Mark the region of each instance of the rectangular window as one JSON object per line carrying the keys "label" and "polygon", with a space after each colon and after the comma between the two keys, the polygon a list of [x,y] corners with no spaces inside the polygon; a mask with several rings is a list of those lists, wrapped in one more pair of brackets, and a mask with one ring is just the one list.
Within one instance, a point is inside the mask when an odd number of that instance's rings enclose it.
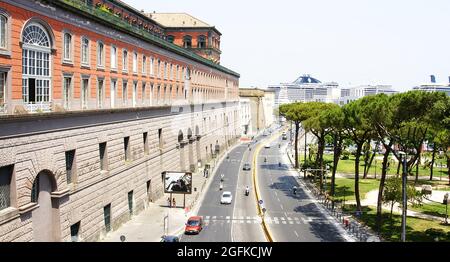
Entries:
{"label": "rectangular window", "polygon": [[72,59],[72,35],[68,33],[65,33],[64,36],[64,60],[67,61],[71,61]]}
{"label": "rectangular window", "polygon": [[104,91],[104,81],[103,79],[99,79],[98,82],[98,90],[97,94],[98,108],[103,108]]}
{"label": "rectangular window", "polygon": [[152,202],[151,195],[151,180],[148,180],[146,183],[147,195],[149,203],[150,202]]}
{"label": "rectangular window", "polygon": [[167,79],[168,72],[167,71],[168,66],[167,62],[164,62],[164,79]]}
{"label": "rectangular window", "polygon": [[83,37],[81,41],[82,41],[81,46],[82,44],[81,57],[81,64],[84,65],[88,66],[89,64],[89,45],[89,39]]}
{"label": "rectangular window", "polygon": [[6,92],[6,87],[7,73],[5,72],[0,72],[0,112],[3,112],[5,103],[6,103],[6,96],[5,98]]}
{"label": "rectangular window", "polygon": [[141,100],[141,104],[143,105],[145,104],[146,90],[146,83],[144,82],[142,82],[142,89]]}
{"label": "rectangular window", "polygon": [[146,56],[143,56],[142,65],[142,74],[145,75],[146,75],[147,60]]}
{"label": "rectangular window", "polygon": [[115,46],[111,46],[111,69],[117,69],[117,48]]}
{"label": "rectangular window", "polygon": [[102,42],[98,42],[97,47],[97,66],[100,67],[104,67],[105,63],[104,46],[104,44]]}
{"label": "rectangular window", "polygon": [[11,183],[13,172],[13,165],[8,166],[0,167],[0,210],[6,209],[7,208],[11,206]]}
{"label": "rectangular window", "polygon": [[122,70],[124,71],[128,71],[128,54],[127,50],[123,50],[122,65]]}
{"label": "rectangular window", "polygon": [[79,240],[79,234],[80,224],[81,222],[80,221],[76,223],[72,225],[71,225],[70,229],[71,235],[71,241],[74,242],[78,242]]}
{"label": "rectangular window", "polygon": [[127,89],[127,83],[126,81],[122,81],[122,101],[124,106],[127,105],[128,98],[127,97],[128,94],[126,93],[128,92]]}
{"label": "rectangular window", "polygon": [[131,192],[128,192],[128,198],[129,214],[132,215],[133,215],[133,191],[129,191]]}
{"label": "rectangular window", "polygon": [[100,164],[100,170],[107,170],[108,168],[107,148],[107,143],[105,142],[99,144],[99,148]]}
{"label": "rectangular window", "polygon": [[154,57],[150,58],[150,75],[152,75],[153,77],[154,73],[154,58],[152,58]]}
{"label": "rectangular window", "polygon": [[75,173],[75,150],[65,151],[66,169],[66,174],[67,184],[69,184],[73,182],[73,180]]}
{"label": "rectangular window", "polygon": [[134,82],[133,84],[132,97],[132,106],[135,107],[136,107],[137,103],[137,94],[138,86],[138,82]]}
{"label": "rectangular window", "polygon": [[63,84],[64,82],[63,91],[63,105],[65,109],[70,109],[70,104],[72,89],[72,78],[71,76],[69,77],[64,77],[64,79]]}
{"label": "rectangular window", "polygon": [[130,161],[130,137],[124,137],[124,151],[125,161]]}
{"label": "rectangular window", "polygon": [[149,154],[148,136],[148,132],[144,132],[143,134],[143,138],[144,152],[146,155]]}
{"label": "rectangular window", "polygon": [[88,104],[89,88],[89,80],[88,78],[84,78],[82,79],[81,94],[81,103],[82,109],[86,109],[88,108]]}
{"label": "rectangular window", "polygon": [[0,48],[5,49],[7,48],[7,19],[5,16],[1,15],[0,16]]}
{"label": "rectangular window", "polygon": [[159,129],[158,130],[158,134],[159,148],[162,149],[163,147],[163,141],[162,132],[162,128],[161,128]]}
{"label": "rectangular window", "polygon": [[115,106],[116,93],[117,81],[115,80],[111,80],[111,88],[110,93],[111,99],[110,97],[111,101],[111,108],[114,108]]}
{"label": "rectangular window", "polygon": [[138,55],[135,51],[133,54],[133,66],[132,64],[133,69],[133,73],[137,73],[138,71],[137,67]]}
{"label": "rectangular window", "polygon": [[162,73],[161,68],[161,62],[158,58],[157,65],[157,77],[160,78],[161,78],[161,71]]}
{"label": "rectangular window", "polygon": [[112,231],[111,230],[111,204],[108,204],[108,205],[104,207],[104,219],[106,232]]}

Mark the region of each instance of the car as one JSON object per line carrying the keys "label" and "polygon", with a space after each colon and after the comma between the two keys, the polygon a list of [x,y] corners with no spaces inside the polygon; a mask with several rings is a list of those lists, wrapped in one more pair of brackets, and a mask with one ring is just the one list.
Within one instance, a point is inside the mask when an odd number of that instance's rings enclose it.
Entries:
{"label": "car", "polygon": [[179,238],[176,236],[169,236],[171,235],[167,236],[166,235],[162,236],[160,243],[161,242],[179,242]]}
{"label": "car", "polygon": [[287,135],[285,134],[282,135],[282,140],[287,140]]}
{"label": "car", "polygon": [[202,217],[198,216],[192,216],[194,217],[190,217],[185,225],[185,234],[198,234],[202,231],[203,227],[203,221]]}
{"label": "car", "polygon": [[266,144],[264,147],[267,149],[271,147],[271,145],[270,144]]}
{"label": "car", "polygon": [[243,170],[246,171],[250,171],[251,169],[251,167],[249,163],[245,163],[243,167]]}
{"label": "car", "polygon": [[227,191],[226,191],[224,192],[223,192],[220,202],[222,204],[231,204],[232,200],[232,196],[231,192]]}

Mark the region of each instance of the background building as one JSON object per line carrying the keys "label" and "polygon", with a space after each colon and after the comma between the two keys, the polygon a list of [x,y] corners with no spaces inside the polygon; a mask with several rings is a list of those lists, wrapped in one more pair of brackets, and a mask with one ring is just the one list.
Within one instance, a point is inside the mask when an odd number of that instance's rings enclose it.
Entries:
{"label": "background building", "polygon": [[275,95],[273,91],[269,90],[262,89],[256,88],[240,88],[239,91],[241,101],[245,101],[244,104],[249,103],[251,113],[250,118],[250,124],[248,128],[248,135],[251,136],[255,135],[259,132],[272,125],[275,121],[274,114],[274,101]]}
{"label": "background building", "polygon": [[357,100],[363,97],[371,95],[375,95],[383,93],[389,95],[394,94],[399,92],[394,90],[393,91],[392,86],[388,85],[361,85],[361,86],[346,88],[342,88],[341,91],[341,95],[339,99],[338,100],[339,105],[344,105],[349,103],[352,101]]}
{"label": "background building", "polygon": [[340,96],[340,91],[339,86],[336,82],[323,83],[309,75],[302,75],[298,79],[291,83],[284,83],[277,85],[270,85],[268,89],[275,92],[275,107],[284,104],[298,102],[325,102],[329,103],[336,102]]}
{"label": "background building", "polygon": [[429,83],[425,83],[415,87],[413,87],[413,90],[419,90],[429,92],[443,92],[450,96],[450,76],[448,83],[436,83],[436,77],[433,75],[430,76],[430,81]]}
{"label": "background building", "polygon": [[234,142],[240,136],[239,100],[239,74],[192,52],[167,41],[166,28],[125,3],[115,0],[90,1],[66,0],[40,2],[25,0],[0,0],[0,95],[2,112],[0,120],[0,241],[70,241],[72,236],[89,242],[100,238],[141,210],[149,203],[163,196],[162,171],[192,171]]}
{"label": "background building", "polygon": [[186,48],[191,51],[218,64],[220,63],[220,56],[221,52],[220,47],[220,41],[221,33],[214,27],[186,13],[150,13],[146,15],[163,26],[164,26],[167,40],[179,46]]}

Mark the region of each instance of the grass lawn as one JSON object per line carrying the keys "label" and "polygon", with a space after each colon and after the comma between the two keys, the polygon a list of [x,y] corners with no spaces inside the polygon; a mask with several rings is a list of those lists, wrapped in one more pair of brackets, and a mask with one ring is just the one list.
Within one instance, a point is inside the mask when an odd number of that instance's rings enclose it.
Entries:
{"label": "grass lawn", "polygon": [[433,202],[434,203],[428,203],[421,205],[423,206],[415,207],[407,207],[410,209],[417,212],[421,212],[421,213],[430,215],[442,217],[444,218],[446,213],[446,207],[445,205],[441,203],[437,203]]}
{"label": "grass lawn", "polygon": [[[335,197],[336,200],[344,200],[344,196],[346,201],[349,200],[355,200],[354,191],[354,179],[350,178],[336,178],[336,182]],[[378,189],[379,185],[379,179],[360,179],[360,193],[361,199],[365,198],[366,193],[373,190]],[[327,189],[331,187],[330,178],[327,178]]]}
{"label": "grass lawn", "polygon": [[[409,242],[433,242],[437,241],[448,242],[450,241],[450,225],[444,225],[439,222],[413,217],[408,217],[406,225],[406,240]],[[401,237],[401,216],[393,214],[393,221],[390,220],[390,214],[387,212],[383,212],[383,216],[381,232],[381,237],[388,241],[400,241]],[[370,227],[375,230],[376,212],[376,208],[367,207],[363,207],[363,214],[360,219],[363,222]],[[355,211],[355,206],[351,206],[346,210]]]}

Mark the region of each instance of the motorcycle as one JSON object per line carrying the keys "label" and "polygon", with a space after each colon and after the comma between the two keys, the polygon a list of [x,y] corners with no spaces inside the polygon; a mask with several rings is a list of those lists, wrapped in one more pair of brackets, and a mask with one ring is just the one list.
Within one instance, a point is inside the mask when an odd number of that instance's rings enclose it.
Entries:
{"label": "motorcycle", "polygon": [[248,196],[249,194],[249,189],[247,187],[245,190],[245,195]]}
{"label": "motorcycle", "polygon": [[221,174],[221,178],[220,181],[223,182],[224,180],[224,174]]}

